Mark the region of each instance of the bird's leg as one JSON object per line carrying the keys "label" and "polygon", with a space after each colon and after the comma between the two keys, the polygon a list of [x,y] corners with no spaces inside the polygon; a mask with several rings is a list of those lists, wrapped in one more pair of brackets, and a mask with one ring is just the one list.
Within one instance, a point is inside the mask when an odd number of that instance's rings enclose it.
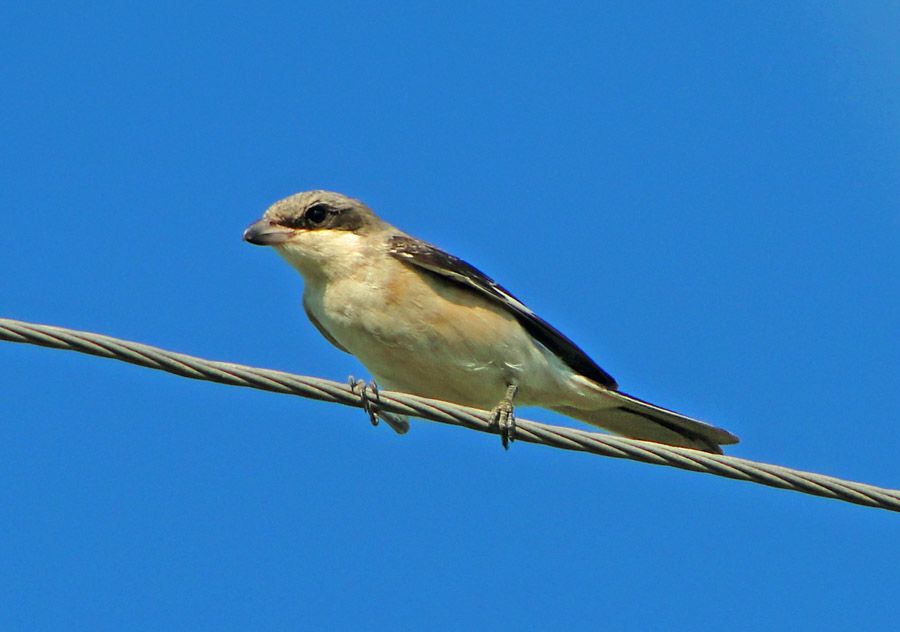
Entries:
{"label": "bird's leg", "polygon": [[360,399],[362,407],[368,416],[370,421],[373,426],[377,426],[380,419],[384,420],[396,433],[401,434],[408,432],[410,426],[406,418],[402,416],[396,416],[379,410],[380,395],[377,383],[374,380],[367,384],[364,380],[356,380],[353,376],[349,376],[349,382],[352,392],[359,392]]}
{"label": "bird's leg", "polygon": [[[377,404],[370,399],[369,394],[369,385],[363,380],[357,380],[351,375],[348,379],[351,389],[354,393],[359,392],[360,401],[363,409],[367,414],[372,425],[377,426],[379,422],[377,408]],[[377,387],[372,389],[377,399]]]}
{"label": "bird's leg", "polygon": [[515,440],[516,427],[513,402],[519,386],[510,383],[507,388],[505,396],[491,411],[491,423],[497,425],[504,449],[508,449],[510,443]]}

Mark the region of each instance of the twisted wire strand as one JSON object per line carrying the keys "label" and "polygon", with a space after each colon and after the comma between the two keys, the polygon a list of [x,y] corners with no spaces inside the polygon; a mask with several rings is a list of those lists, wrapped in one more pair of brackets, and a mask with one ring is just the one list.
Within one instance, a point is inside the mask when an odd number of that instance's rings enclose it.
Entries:
{"label": "twisted wire strand", "polygon": [[[900,491],[755,461],[576,429],[517,419],[516,440],[564,449],[638,461],[716,475],[892,511],[900,511]],[[348,384],[312,377],[218,361],[213,361],[99,334],[0,318],[0,340],[23,343],[74,351],[123,361],[189,378],[301,396],[356,407],[363,407],[361,397]],[[378,391],[377,396],[378,408],[389,413],[414,416],[497,435],[497,428],[491,421],[489,412],[393,391]]]}

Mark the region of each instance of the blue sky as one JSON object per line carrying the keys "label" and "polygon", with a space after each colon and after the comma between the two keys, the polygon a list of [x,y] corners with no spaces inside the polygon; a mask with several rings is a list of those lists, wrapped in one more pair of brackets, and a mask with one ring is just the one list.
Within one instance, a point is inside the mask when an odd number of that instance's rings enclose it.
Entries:
{"label": "blue sky", "polygon": [[[319,337],[300,310],[301,279],[272,253],[240,242],[241,231],[274,200],[299,190],[328,187],[363,199],[393,223],[478,265],[575,340],[629,392],[728,428],[743,438],[732,454],[900,488],[898,350],[900,212],[900,11],[889,3],[611,3],[562,7],[554,3],[494,3],[491,8],[331,2],[191,7],[6,3],[0,11],[0,214],[0,316],[102,332],[201,356],[338,379],[366,371]],[[0,342],[0,627],[7,629],[491,629],[882,629],[894,624],[900,560],[898,515],[713,477],[519,444],[505,454],[497,438],[421,421],[402,439],[354,409],[193,381],[82,355]],[[539,410],[522,410],[525,417],[564,422]]]}

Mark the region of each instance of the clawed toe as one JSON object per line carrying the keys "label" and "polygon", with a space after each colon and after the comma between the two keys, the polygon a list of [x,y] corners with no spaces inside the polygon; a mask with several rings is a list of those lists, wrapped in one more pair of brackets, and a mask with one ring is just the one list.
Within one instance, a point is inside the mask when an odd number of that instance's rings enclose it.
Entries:
{"label": "clawed toe", "polygon": [[370,421],[373,426],[377,426],[380,419],[385,421],[393,430],[399,434],[405,434],[409,429],[409,423],[405,417],[397,416],[381,411],[379,407],[380,397],[378,386],[374,380],[367,384],[364,380],[357,380],[351,375],[348,380],[350,386],[354,393],[358,393],[362,407],[368,416]]}
{"label": "clawed toe", "polygon": [[[379,420],[377,403],[378,397],[378,390],[377,385],[374,381],[368,384],[363,380],[357,380],[351,375],[348,380],[351,388],[354,392],[359,394],[361,404],[363,409],[367,414],[372,425],[377,427]],[[374,398],[374,402],[370,394],[370,390]]]}
{"label": "clawed toe", "polygon": [[518,388],[516,385],[510,385],[507,390],[506,396],[491,410],[491,421],[498,429],[504,449],[508,449],[510,443],[515,440],[516,430],[516,425],[513,401]]}

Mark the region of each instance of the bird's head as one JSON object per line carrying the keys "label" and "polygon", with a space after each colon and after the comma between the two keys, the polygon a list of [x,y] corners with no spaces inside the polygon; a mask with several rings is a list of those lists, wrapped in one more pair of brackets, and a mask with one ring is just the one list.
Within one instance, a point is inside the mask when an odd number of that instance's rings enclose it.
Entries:
{"label": "bird's head", "polygon": [[295,194],[273,204],[258,221],[252,224],[244,231],[243,240],[256,245],[271,246],[306,277],[327,273],[330,268],[348,263],[362,254],[368,238],[390,227],[381,220],[361,201],[331,191],[315,190]]}

